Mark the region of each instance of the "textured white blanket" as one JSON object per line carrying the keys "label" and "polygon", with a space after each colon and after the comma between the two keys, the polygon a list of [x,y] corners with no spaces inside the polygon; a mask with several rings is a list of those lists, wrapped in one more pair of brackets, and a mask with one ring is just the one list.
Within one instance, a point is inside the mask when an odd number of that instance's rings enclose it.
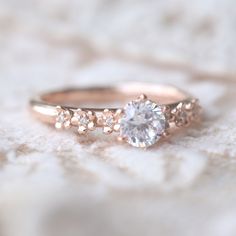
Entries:
{"label": "textured white blanket", "polygon": [[[235,96],[236,83],[236,36],[235,25],[236,9],[234,0],[200,0],[196,1],[180,0],[153,1],[61,0],[0,0],[0,236],[95,236],[133,236],[191,236],[236,236],[236,230],[236,124]],[[69,132],[59,132],[33,119],[28,112],[28,99],[39,92],[66,86],[113,84],[117,82],[131,80],[173,84],[190,92],[199,98],[204,108],[204,121],[200,127],[193,127],[163,143],[146,151],[119,144],[112,139],[96,133],[88,137],[79,137]]]}

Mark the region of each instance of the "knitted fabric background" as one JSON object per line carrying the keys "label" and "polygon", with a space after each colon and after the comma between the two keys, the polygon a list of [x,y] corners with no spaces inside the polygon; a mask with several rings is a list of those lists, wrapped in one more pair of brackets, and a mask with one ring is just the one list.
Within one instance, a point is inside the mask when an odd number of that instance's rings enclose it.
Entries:
{"label": "knitted fabric background", "polygon": [[[123,0],[119,1],[97,0],[0,0],[0,192],[0,236],[88,236],[92,235],[111,236],[141,236],[145,235],[178,236],[236,236],[236,128],[235,124],[236,116],[235,104],[236,94],[236,4],[234,0],[200,0],[196,1],[180,0]],[[203,123],[198,127],[192,127],[172,137],[167,141],[147,150],[136,149],[124,144],[117,143],[113,137],[95,133],[84,137],[79,137],[72,132],[60,132],[34,119],[29,113],[28,102],[31,97],[40,92],[56,88],[86,85],[114,84],[123,81],[145,81],[172,84],[184,89],[200,99],[204,109]]]}

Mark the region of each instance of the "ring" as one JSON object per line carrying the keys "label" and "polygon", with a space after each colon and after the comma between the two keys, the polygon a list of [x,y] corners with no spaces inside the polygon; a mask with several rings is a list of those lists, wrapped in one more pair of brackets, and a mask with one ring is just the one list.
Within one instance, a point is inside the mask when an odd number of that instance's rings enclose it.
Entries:
{"label": "ring", "polygon": [[[98,87],[71,89],[67,89],[43,94],[31,100],[30,105],[33,114],[42,121],[53,125],[58,129],[67,129],[75,127],[80,135],[85,134],[89,131],[93,131],[98,128],[102,128],[105,134],[118,133],[118,140],[125,141],[133,146],[138,147],[145,148],[157,143],[160,139],[169,135],[172,131],[178,128],[189,126],[191,123],[199,121],[201,116],[201,108],[197,99],[178,89],[172,86],[143,83],[127,83],[112,87]],[[111,108],[103,104],[114,104]],[[126,104],[123,109],[122,106],[117,104],[118,103]]]}

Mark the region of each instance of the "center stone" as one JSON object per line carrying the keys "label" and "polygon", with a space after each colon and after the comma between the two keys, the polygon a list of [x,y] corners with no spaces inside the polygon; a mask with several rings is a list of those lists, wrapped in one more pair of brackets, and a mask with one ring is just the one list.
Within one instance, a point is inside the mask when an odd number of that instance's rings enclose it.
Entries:
{"label": "center stone", "polygon": [[161,107],[155,103],[149,100],[136,100],[127,104],[124,109],[124,115],[121,119],[120,124],[120,136],[127,140],[127,142],[133,146],[138,147],[148,147],[156,143],[164,132],[166,128],[166,119]]}

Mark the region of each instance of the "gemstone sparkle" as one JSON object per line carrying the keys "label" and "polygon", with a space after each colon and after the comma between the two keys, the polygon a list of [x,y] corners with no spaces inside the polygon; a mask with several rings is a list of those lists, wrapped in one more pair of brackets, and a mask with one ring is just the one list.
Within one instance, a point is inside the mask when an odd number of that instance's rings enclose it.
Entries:
{"label": "gemstone sparkle", "polygon": [[128,141],[127,142],[133,146],[138,147],[144,147],[142,148],[148,147],[156,143],[160,138],[165,131],[167,124],[165,116],[162,110],[162,107],[151,101],[146,99],[138,99],[127,104],[124,109],[124,114],[120,121],[120,136]]}

